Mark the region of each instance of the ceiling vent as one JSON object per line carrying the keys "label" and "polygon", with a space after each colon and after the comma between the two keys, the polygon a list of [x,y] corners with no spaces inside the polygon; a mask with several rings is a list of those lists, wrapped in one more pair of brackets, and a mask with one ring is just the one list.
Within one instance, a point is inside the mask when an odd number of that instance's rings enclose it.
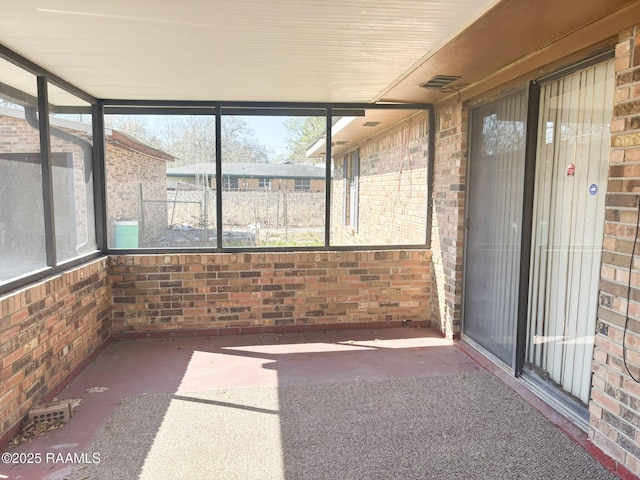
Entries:
{"label": "ceiling vent", "polygon": [[370,121],[365,123],[364,122],[363,126],[368,127],[373,127],[377,126],[382,122]]}
{"label": "ceiling vent", "polygon": [[426,82],[421,84],[420,87],[430,90],[441,90],[448,86],[457,80],[461,78],[460,76],[436,75]]}

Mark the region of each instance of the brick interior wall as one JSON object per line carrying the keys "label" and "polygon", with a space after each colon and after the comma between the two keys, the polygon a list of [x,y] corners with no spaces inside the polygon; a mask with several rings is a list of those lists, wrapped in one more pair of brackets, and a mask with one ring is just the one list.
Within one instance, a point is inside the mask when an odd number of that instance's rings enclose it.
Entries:
{"label": "brick interior wall", "polygon": [[369,326],[399,326],[408,322],[426,322],[429,309],[431,279],[430,252],[425,250],[385,250],[361,252],[312,252],[174,255],[113,256],[111,262],[114,331],[119,332],[157,332],[165,330],[181,330],[190,331],[220,329],[220,333],[260,332],[273,326],[297,331],[330,325]]}
{"label": "brick interior wall", "polygon": [[134,255],[105,257],[47,279],[39,283],[0,297],[0,437],[5,441],[31,408],[64,384],[65,379],[100,350],[113,334],[196,334],[200,332],[224,334],[338,328],[375,328],[427,324],[431,283],[431,253],[425,250],[386,250],[361,252],[313,252],[177,255]]}
{"label": "brick interior wall", "polygon": [[623,343],[628,297],[630,297],[629,312],[630,319],[624,346],[631,373],[640,380],[640,293],[640,258],[636,249],[631,276],[631,291],[628,290],[629,268],[636,228],[638,194],[640,196],[640,31],[638,27],[621,33],[616,50],[616,84],[614,116],[611,126],[612,142],[606,212],[597,327],[595,342],[590,410],[590,438],[594,444],[630,471],[640,474],[640,385],[629,376],[623,362]]}
{"label": "brick interior wall", "polygon": [[463,251],[464,231],[464,215],[468,126],[468,112],[458,103],[436,109],[435,154],[431,249],[433,253],[433,273],[432,320],[434,327],[450,338],[458,336],[461,330]]}
{"label": "brick interior wall", "polygon": [[345,171],[343,155],[336,155],[334,180],[332,184],[332,214],[331,237],[333,245],[404,245],[425,243],[428,182],[427,176],[428,156],[428,117],[426,112],[367,140],[358,146],[360,150],[360,167],[358,205],[358,230],[354,230],[351,225],[343,226],[344,180]]}
{"label": "brick interior wall", "polygon": [[53,276],[42,282],[7,295],[0,298],[0,403],[0,439],[25,417],[30,408],[39,402],[78,367],[109,338],[111,333],[110,306],[110,291],[106,257],[64,273]]}

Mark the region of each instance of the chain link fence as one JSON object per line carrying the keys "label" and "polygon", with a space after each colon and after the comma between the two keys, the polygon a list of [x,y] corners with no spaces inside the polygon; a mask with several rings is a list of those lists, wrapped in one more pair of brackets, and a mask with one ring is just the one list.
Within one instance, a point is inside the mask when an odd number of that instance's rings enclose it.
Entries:
{"label": "chain link fence", "polygon": [[[223,246],[289,246],[322,245],[324,241],[325,191],[252,189],[254,190],[226,190],[222,191],[223,213]],[[176,189],[167,191],[167,199],[154,199],[142,198],[141,246],[152,247],[169,246],[216,247],[216,191],[206,187],[191,184],[179,183]],[[166,214],[166,221],[160,218]]]}

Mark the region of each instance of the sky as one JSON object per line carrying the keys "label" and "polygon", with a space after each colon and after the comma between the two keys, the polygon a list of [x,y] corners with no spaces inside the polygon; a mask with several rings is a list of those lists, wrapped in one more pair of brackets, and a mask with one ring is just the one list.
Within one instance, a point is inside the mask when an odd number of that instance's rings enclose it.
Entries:
{"label": "sky", "polygon": [[253,130],[258,141],[265,146],[276,155],[286,151],[286,139],[287,131],[283,123],[287,117],[265,116],[244,116],[243,118]]}

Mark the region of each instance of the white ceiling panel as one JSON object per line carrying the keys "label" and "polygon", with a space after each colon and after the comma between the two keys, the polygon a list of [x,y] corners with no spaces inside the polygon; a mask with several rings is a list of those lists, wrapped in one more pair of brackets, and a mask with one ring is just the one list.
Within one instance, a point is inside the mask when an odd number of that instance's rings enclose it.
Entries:
{"label": "white ceiling panel", "polygon": [[[615,44],[617,33],[640,22],[640,0],[389,0],[67,0],[0,0],[0,43],[96,97],[110,99],[395,103],[435,103],[458,91],[460,98],[491,83],[495,85],[573,53],[600,47],[602,43]],[[449,90],[426,90],[420,86],[436,74],[461,77]],[[15,83],[15,74],[3,69],[0,62],[0,82]],[[24,89],[33,90],[32,77]],[[512,66],[511,73],[505,75],[504,68]],[[501,71],[499,81],[492,80]]]}
{"label": "white ceiling panel", "polygon": [[258,101],[372,102],[397,80],[413,69],[428,53],[448,40],[498,2],[494,0],[327,0],[271,0],[267,1],[207,0],[172,1],[168,0],[0,0],[0,43],[99,98],[142,99]]}

